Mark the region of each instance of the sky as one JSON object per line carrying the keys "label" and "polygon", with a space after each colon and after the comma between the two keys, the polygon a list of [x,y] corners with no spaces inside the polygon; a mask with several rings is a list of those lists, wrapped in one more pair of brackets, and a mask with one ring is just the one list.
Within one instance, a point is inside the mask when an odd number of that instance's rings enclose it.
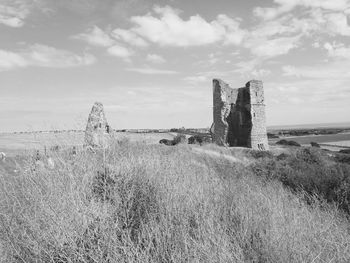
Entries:
{"label": "sky", "polygon": [[349,122],[350,100],[350,0],[190,0],[0,0],[0,132],[63,129],[84,129],[88,115],[95,100],[103,103],[108,121],[114,129],[190,127],[209,127],[212,122],[212,78],[220,78],[235,88],[243,87],[250,79],[262,80],[264,84],[267,125],[285,125],[318,123]]}

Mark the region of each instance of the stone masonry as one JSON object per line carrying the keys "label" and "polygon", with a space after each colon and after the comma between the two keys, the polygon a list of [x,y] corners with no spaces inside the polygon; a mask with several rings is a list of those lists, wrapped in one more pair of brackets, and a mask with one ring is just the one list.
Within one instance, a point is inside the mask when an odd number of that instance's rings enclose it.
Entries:
{"label": "stone masonry", "polygon": [[108,140],[110,136],[111,130],[111,129],[107,122],[104,111],[102,103],[96,102],[93,106],[90,114],[88,120],[85,133],[85,145],[87,146],[98,147],[106,147],[108,144]]}
{"label": "stone masonry", "polygon": [[219,145],[232,147],[236,146],[241,147],[247,147],[259,150],[269,150],[265,120],[265,110],[263,84],[262,81],[254,80],[248,82],[245,87],[236,89],[231,88],[228,84],[223,81],[218,79],[213,79],[213,124],[211,128],[212,137],[214,142]]}

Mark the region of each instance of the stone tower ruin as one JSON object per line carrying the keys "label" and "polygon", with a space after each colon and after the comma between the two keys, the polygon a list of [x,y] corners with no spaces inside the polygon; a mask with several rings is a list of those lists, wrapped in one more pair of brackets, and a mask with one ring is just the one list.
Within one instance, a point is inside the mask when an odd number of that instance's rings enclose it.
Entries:
{"label": "stone tower ruin", "polygon": [[110,136],[111,130],[111,128],[108,123],[106,119],[102,103],[96,102],[93,106],[90,114],[88,120],[85,133],[85,145],[87,146],[98,147],[106,147],[108,144],[108,140]]}
{"label": "stone tower ruin", "polygon": [[218,79],[213,79],[213,124],[211,128],[212,137],[214,142],[219,145],[232,147],[236,146],[241,147],[247,147],[258,150],[269,150],[265,120],[265,110],[263,84],[262,81],[254,80],[248,82],[245,87],[235,89],[231,88],[228,84],[223,81]]}

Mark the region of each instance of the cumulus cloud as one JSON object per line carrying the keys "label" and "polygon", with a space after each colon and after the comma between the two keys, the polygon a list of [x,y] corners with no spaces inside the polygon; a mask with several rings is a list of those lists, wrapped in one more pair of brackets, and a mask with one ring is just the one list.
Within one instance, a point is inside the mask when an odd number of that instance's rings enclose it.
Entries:
{"label": "cumulus cloud", "polygon": [[127,48],[121,45],[117,44],[114,45],[107,49],[107,51],[110,55],[121,58],[125,59],[129,59],[134,53],[134,52]]}
{"label": "cumulus cloud", "polygon": [[77,55],[69,51],[57,49],[56,48],[43,45],[39,44],[36,44],[24,49],[17,52],[13,52],[4,50],[0,50],[0,71],[11,70],[11,69],[22,68],[30,66],[44,67],[55,68],[63,68],[81,66],[89,65],[93,64],[96,60],[94,56],[89,54],[85,54],[82,56]]}
{"label": "cumulus cloud", "polygon": [[220,14],[222,15],[218,15],[217,19],[217,23],[224,27],[225,31],[225,35],[223,36],[224,42],[224,44],[232,44],[237,45],[241,44],[244,38],[247,34],[246,30],[240,28],[240,25],[241,19],[233,19],[229,17],[226,15]]}
{"label": "cumulus cloud", "polygon": [[[182,47],[201,46],[218,43],[225,45],[233,45],[242,46],[249,49],[253,55],[268,58],[285,54],[294,48],[298,47],[301,35],[309,21],[303,23],[297,22],[291,23],[291,16],[277,21],[268,21],[248,31],[240,27],[242,19],[229,17],[221,13],[212,21],[207,21],[199,15],[194,15],[185,20],[181,16],[181,11],[175,9],[168,6],[164,7],[155,6],[152,12],[142,16],[134,16],[129,19],[132,24],[130,29],[124,29],[118,28],[109,33],[105,32],[96,26],[86,32],[75,37],[84,40],[93,45],[108,47],[108,53],[120,57],[130,57],[134,52],[127,46],[146,47],[151,43],[163,46]],[[148,56],[146,60],[154,62],[163,60]],[[211,59],[212,64],[216,62],[215,58]],[[119,42],[124,42],[123,46]]]}
{"label": "cumulus cloud", "polygon": [[28,65],[27,61],[20,55],[16,53],[4,50],[0,50],[0,71],[8,70],[20,67],[24,67]]}
{"label": "cumulus cloud", "polygon": [[82,40],[89,44],[94,46],[107,48],[107,53],[112,56],[121,58],[130,63],[130,57],[134,55],[134,51],[117,41],[116,39],[121,39],[136,46],[145,46],[148,44],[144,41],[145,44],[143,44],[142,39],[137,37],[136,35],[128,32],[124,32],[123,30],[115,30],[111,33],[107,33],[95,25],[94,27],[89,29],[84,33],[78,34],[72,38]]}
{"label": "cumulus cloud", "polygon": [[324,0],[274,0],[275,7],[256,7],[253,12],[257,16],[263,20],[250,30],[250,34],[246,36],[243,42],[243,46],[251,50],[252,54],[258,56],[267,58],[287,54],[293,49],[297,48],[303,44],[301,41],[316,35],[341,36],[350,36],[350,28],[348,24],[348,15],[347,13],[350,9],[350,0],[336,0],[332,1]]}
{"label": "cumulus cloud", "polygon": [[148,45],[148,44],[145,40],[140,37],[135,33],[134,32],[122,29],[116,29],[112,32],[112,36],[117,39],[120,40],[121,40],[131,45],[141,47],[147,47]]}
{"label": "cumulus cloud", "polygon": [[324,44],[324,47],[328,52],[329,57],[337,58],[341,58],[350,59],[350,47],[346,47],[343,43],[338,43],[340,44],[334,43],[332,44],[328,42]]}
{"label": "cumulus cloud", "polygon": [[162,56],[155,54],[148,54],[146,60],[153,63],[160,64],[165,63],[166,61]]}
{"label": "cumulus cloud", "polygon": [[[313,33],[325,33],[333,36],[335,35],[350,36],[350,29],[348,21],[348,17],[350,13],[350,0],[283,0],[274,0],[276,6],[263,8],[259,7],[255,8],[253,12],[256,16],[264,20],[262,27],[267,30],[283,31],[287,30],[302,33],[306,35]],[[304,10],[301,12],[295,12],[300,9]],[[281,27],[277,27],[279,23]],[[271,25],[276,25],[272,27]]]}
{"label": "cumulus cloud", "polygon": [[254,15],[265,20],[268,20],[273,19],[282,14],[288,12],[292,10],[295,6],[291,4],[286,4],[288,5],[282,5],[274,8],[268,7],[265,8],[257,7],[253,10]]}
{"label": "cumulus cloud", "polygon": [[216,20],[208,22],[199,15],[192,16],[187,20],[182,19],[180,16],[180,11],[167,6],[163,7],[155,6],[152,13],[149,13],[143,16],[134,16],[130,18],[133,27],[126,31],[117,28],[117,32],[130,33],[130,34],[135,33],[144,39],[156,44],[163,46],[176,46],[181,47],[198,46],[216,43],[222,41],[227,44],[239,44],[242,40],[246,32],[239,27],[241,21],[230,18],[225,15],[219,15]]}
{"label": "cumulus cloud", "polygon": [[82,40],[92,45],[102,47],[108,47],[112,45],[113,45],[114,42],[112,38],[106,33],[103,30],[96,26],[94,26],[94,27],[87,30],[87,32],[79,34],[75,36],[72,37],[75,39],[77,39]]}
{"label": "cumulus cloud", "polygon": [[338,34],[344,36],[350,36],[350,27],[348,21],[348,15],[347,15],[343,13],[333,13],[329,14],[325,14],[324,16],[326,21],[326,26],[330,34]]}
{"label": "cumulus cloud", "polygon": [[11,1],[5,1],[7,0],[1,2],[0,5],[0,24],[3,24],[7,26],[16,28],[21,27],[23,26],[25,22],[24,21],[28,16],[30,13],[30,6],[28,5],[28,1],[15,0]]}
{"label": "cumulus cloud", "polygon": [[280,15],[291,11],[297,7],[315,8],[319,8],[330,11],[337,11],[342,12],[350,7],[350,2],[347,0],[331,0],[333,1],[325,0],[274,0],[274,3],[278,6],[272,7],[268,7],[264,8],[258,7],[254,9],[254,14],[258,17],[262,18],[266,20],[275,18]]}
{"label": "cumulus cloud", "polygon": [[261,57],[273,57],[281,55],[286,54],[291,50],[294,48],[298,47],[301,36],[300,34],[299,36],[289,37],[283,37],[272,39],[258,39],[260,38],[254,39],[254,38],[250,40],[245,43],[245,47],[250,48],[251,52],[255,55]]}
{"label": "cumulus cloud", "polygon": [[145,39],[150,42],[162,46],[170,46],[181,47],[200,46],[218,43],[226,45],[240,45],[250,49],[252,54],[267,58],[286,54],[292,49],[298,46],[301,35],[294,36],[302,31],[308,23],[290,23],[291,18],[278,21],[272,21],[248,31],[240,27],[241,19],[229,17],[223,14],[218,15],[216,19],[212,21],[207,21],[199,15],[190,16],[187,20],[181,17],[181,12],[168,6],[164,7],[155,6],[151,13],[141,16],[133,16],[130,20],[133,25],[129,30],[119,28],[113,31],[113,36],[130,44],[140,46],[146,45]]}

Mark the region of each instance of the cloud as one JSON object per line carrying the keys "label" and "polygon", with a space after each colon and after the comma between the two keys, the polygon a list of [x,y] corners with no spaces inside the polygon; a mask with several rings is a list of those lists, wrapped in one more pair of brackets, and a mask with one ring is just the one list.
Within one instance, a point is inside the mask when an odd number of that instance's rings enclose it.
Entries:
{"label": "cloud", "polygon": [[131,42],[137,46],[143,46],[145,45],[141,42],[144,41],[131,33],[120,30],[115,30],[110,34],[109,34],[96,26],[87,30],[86,32],[72,37],[75,39],[83,40],[91,45],[99,47],[103,47],[107,48],[107,53],[112,56],[121,58],[126,61],[130,61],[130,57],[134,55],[134,51],[125,46],[121,44],[113,38],[121,39],[127,42]]}
{"label": "cloud", "polygon": [[35,44],[17,52],[13,52],[4,50],[0,50],[0,71],[2,71],[31,66],[54,68],[65,68],[81,66],[90,65],[96,62],[96,58],[89,54],[85,54],[82,56],[77,55],[69,51],[57,49],[55,48],[39,44]]}
{"label": "cloud", "polygon": [[297,7],[312,8],[320,8],[329,11],[335,11],[342,12],[350,7],[350,2],[347,0],[331,0],[333,1],[325,0],[273,0],[277,6],[271,8],[271,7],[264,8],[260,7],[255,8],[253,12],[255,16],[259,17],[266,20],[273,19],[280,15],[291,11]]}
{"label": "cloud", "polygon": [[284,76],[297,77],[311,78],[316,79],[330,79],[341,80],[346,81],[344,80],[350,81],[350,73],[348,69],[350,68],[350,63],[346,59],[342,61],[335,61],[333,62],[310,66],[299,66],[297,67],[289,65],[282,67],[282,71]]}
{"label": "cloud", "polygon": [[178,74],[178,72],[177,71],[169,70],[158,69],[149,67],[144,67],[142,68],[128,68],[127,71],[137,72],[138,73],[150,75],[167,75]]}
{"label": "cloud", "polygon": [[260,57],[256,56],[251,59],[247,59],[236,63],[232,65],[236,68],[231,72],[234,73],[239,74],[246,79],[251,78],[256,78],[260,79],[268,76],[272,74],[272,70],[265,68],[261,68],[263,63],[266,58],[267,57]]}
{"label": "cloud", "polygon": [[318,64],[307,66],[302,66],[294,67],[296,66],[287,65],[282,67],[282,71],[284,76],[303,78],[316,79],[329,80],[327,79],[342,81],[346,83],[350,81],[350,73],[348,69],[350,68],[350,47],[345,46],[343,43],[331,43],[327,42],[322,46],[327,52],[327,54],[330,59]]}
{"label": "cloud", "polygon": [[208,76],[200,75],[196,75],[198,76],[191,76],[184,78],[185,81],[193,85],[197,85],[198,84],[208,82],[209,84],[209,80]]}
{"label": "cloud", "polygon": [[0,23],[1,23],[10,27],[18,28],[23,26],[24,24],[23,20],[19,19],[21,18],[16,17],[12,17],[0,16]]}
{"label": "cloud", "polygon": [[146,47],[149,45],[145,40],[140,37],[135,33],[134,32],[122,29],[116,29],[112,32],[112,36],[117,39],[120,40],[122,40],[127,43],[134,46],[142,47]]}
{"label": "cloud", "polygon": [[182,19],[180,16],[180,11],[167,6],[163,7],[155,6],[152,13],[149,13],[143,16],[134,16],[130,18],[133,27],[128,30],[120,29],[115,30],[119,35],[124,34],[135,34],[153,43],[163,46],[173,46],[180,47],[199,46],[222,42],[226,44],[240,44],[246,32],[239,28],[240,22],[238,19],[232,19],[225,15],[218,15],[217,19],[210,22],[208,22],[199,15],[192,16],[187,20]]}
{"label": "cloud", "polygon": [[111,55],[117,57],[119,57],[125,59],[129,59],[134,53],[133,51],[125,47],[118,44],[116,44],[112,46],[106,51]]}
{"label": "cloud", "polygon": [[93,64],[96,60],[95,57],[89,54],[85,54],[82,56],[77,55],[71,52],[66,50],[62,50],[40,44],[36,44],[31,46],[28,50],[23,53],[24,58],[26,58],[30,65],[42,67],[64,68],[69,67],[73,67]]}
{"label": "cloud", "polygon": [[276,37],[289,36],[302,33],[302,32],[306,34],[310,31],[312,27],[315,27],[309,19],[298,19],[291,14],[289,14],[273,20],[259,22],[257,26],[253,27],[250,31],[249,37],[260,38],[267,38]]}
{"label": "cloud", "polygon": [[[240,28],[240,25],[241,19],[233,19],[225,15],[222,14],[217,16],[217,21],[220,25],[224,27],[225,31],[225,32],[224,36],[223,34],[224,44],[228,45],[231,44],[238,45],[242,42],[244,38],[248,33],[247,31]],[[212,22],[213,23],[216,21]]]}
{"label": "cloud", "polygon": [[[249,49],[253,55],[266,58],[264,59],[286,54],[294,48],[298,47],[301,36],[300,31],[304,30],[305,25],[310,23],[291,23],[290,16],[286,18],[275,21],[268,21],[249,31],[240,28],[241,19],[237,18],[231,18],[223,14],[218,15],[216,19],[210,22],[207,21],[199,15],[190,16],[187,20],[180,17],[181,12],[168,6],[164,7],[155,6],[152,12],[142,16],[132,16],[129,21],[133,24],[131,28],[127,29],[118,28],[109,33],[103,31],[96,26],[86,32],[75,37],[86,41],[91,44],[100,46],[109,47],[108,53],[120,57],[130,57],[133,53],[125,44],[138,47],[145,47],[149,46],[149,42],[162,46],[182,47],[201,46],[213,44],[234,45],[242,46]],[[148,56],[147,60],[153,63],[163,61]],[[209,63],[213,64],[217,62],[217,58],[211,58]],[[124,45],[118,44],[121,41],[125,42]]]}
{"label": "cloud", "polygon": [[[268,83],[266,90],[266,99],[275,104],[285,105],[292,104],[299,104],[301,103],[307,107],[295,108],[293,109],[296,110],[304,111],[308,108],[312,108],[315,112],[326,109],[327,111],[333,108],[339,109],[343,105],[348,105],[348,101],[350,97],[350,94],[344,86],[344,80],[323,78],[317,79],[295,79],[281,82],[274,82]],[[319,102],[323,106],[320,108],[316,106]],[[314,115],[311,117],[316,117],[320,115]]]}
{"label": "cloud", "polygon": [[348,15],[346,15],[343,13],[332,13],[330,14],[326,14],[325,16],[326,22],[327,20],[326,25],[328,29],[328,32],[333,35],[336,33],[343,36],[350,36],[350,27],[348,23]]}
{"label": "cloud", "polygon": [[[264,8],[258,7],[254,9],[253,13],[258,17],[264,20],[262,24],[262,27],[267,30],[281,30],[279,31],[293,30],[296,32],[301,32],[305,35],[309,35],[312,33],[324,33],[333,36],[339,35],[344,36],[350,36],[350,27],[348,22],[350,11],[350,0],[334,0],[330,1],[326,0],[274,0],[276,6]],[[277,27],[279,23],[282,27]],[[298,10],[302,7],[302,11]]]}
{"label": "cloud", "polygon": [[268,20],[273,19],[280,15],[280,14],[285,13],[290,11],[295,7],[292,5],[283,5],[285,6],[281,6],[274,8],[267,7],[267,8],[256,7],[253,11],[253,14],[256,16],[265,20]]}
{"label": "cloud", "polygon": [[7,0],[1,2],[0,5],[0,24],[3,24],[10,27],[18,28],[23,26],[25,22],[24,21],[30,13],[30,6],[28,5],[28,1],[15,0],[11,1],[5,1]]}
{"label": "cloud", "polygon": [[253,76],[257,78],[260,78],[265,77],[271,74],[271,70],[265,69],[256,69],[251,73],[252,75]]}
{"label": "cloud", "polygon": [[146,60],[150,62],[158,64],[162,64],[166,62],[166,61],[162,56],[155,54],[148,54]]}
{"label": "cloud", "polygon": [[260,38],[248,40],[245,44],[244,42],[245,47],[249,48],[250,49],[252,54],[261,57],[267,57],[265,58],[273,57],[286,54],[291,50],[297,47],[298,47],[301,36],[300,34],[299,36],[289,37],[283,37],[272,39],[258,39]]}
{"label": "cloud", "polygon": [[248,74],[254,70],[262,61],[263,60],[259,57],[255,57],[251,59],[247,59],[236,63],[233,65],[237,68],[231,72],[235,73],[244,74]]}
{"label": "cloud", "polygon": [[103,30],[96,26],[92,28],[87,30],[87,32],[79,34],[80,35],[73,36],[74,39],[77,39],[82,40],[92,45],[100,47],[108,47],[113,45],[114,44],[114,40],[106,33]]}
{"label": "cloud", "polygon": [[328,51],[328,56],[334,58],[341,58],[350,59],[350,47],[347,47],[343,44],[337,44],[335,43],[331,44],[328,42],[324,44],[324,48]]}
{"label": "cloud", "polygon": [[0,71],[9,70],[20,67],[24,67],[28,65],[27,61],[20,55],[16,53],[8,51],[2,50],[0,50]]}

